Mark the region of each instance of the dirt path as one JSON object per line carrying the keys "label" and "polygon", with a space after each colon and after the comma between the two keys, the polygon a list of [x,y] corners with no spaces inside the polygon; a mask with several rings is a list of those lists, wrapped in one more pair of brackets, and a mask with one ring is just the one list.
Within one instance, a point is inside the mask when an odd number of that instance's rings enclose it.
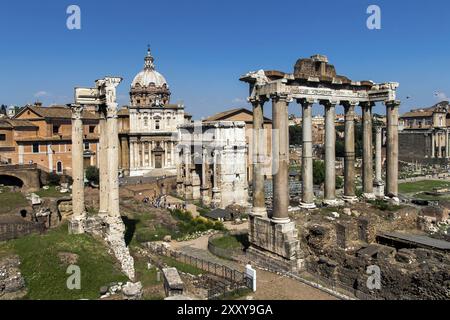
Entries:
{"label": "dirt path", "polygon": [[[337,300],[334,296],[290,278],[257,269],[257,291],[242,299],[265,300]],[[244,271],[246,265],[231,261],[222,259],[215,256],[210,253],[207,248],[208,242],[208,235],[194,240],[183,242],[174,242],[170,244],[172,248],[192,256],[228,266],[235,269]],[[238,227],[240,230],[245,229],[240,225]]]}
{"label": "dirt path", "polygon": [[296,280],[257,269],[257,291],[243,299],[264,300],[338,300],[335,297],[322,291],[302,283]]}

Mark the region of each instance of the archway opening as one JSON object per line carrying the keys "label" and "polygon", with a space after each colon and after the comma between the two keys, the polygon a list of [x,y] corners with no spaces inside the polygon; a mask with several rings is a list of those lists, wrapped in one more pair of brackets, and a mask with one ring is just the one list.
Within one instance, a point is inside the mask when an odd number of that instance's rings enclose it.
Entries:
{"label": "archway opening", "polygon": [[7,175],[0,175],[0,185],[4,185],[5,186],[10,187],[14,190],[21,190],[24,184],[22,180],[16,177]]}

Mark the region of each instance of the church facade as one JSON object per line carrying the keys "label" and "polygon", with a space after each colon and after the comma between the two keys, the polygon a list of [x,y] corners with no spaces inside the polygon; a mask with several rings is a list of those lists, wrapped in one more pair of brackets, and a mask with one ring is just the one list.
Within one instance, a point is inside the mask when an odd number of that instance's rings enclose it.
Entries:
{"label": "church facade", "polygon": [[190,119],[185,115],[184,106],[180,104],[170,104],[171,93],[167,82],[163,75],[155,70],[154,60],[149,48],[145,61],[144,69],[136,75],[131,85],[130,96],[130,106],[128,107],[129,121],[128,141],[129,145],[129,176],[159,175],[176,175],[177,154],[176,150],[178,138],[177,127],[186,123]]}

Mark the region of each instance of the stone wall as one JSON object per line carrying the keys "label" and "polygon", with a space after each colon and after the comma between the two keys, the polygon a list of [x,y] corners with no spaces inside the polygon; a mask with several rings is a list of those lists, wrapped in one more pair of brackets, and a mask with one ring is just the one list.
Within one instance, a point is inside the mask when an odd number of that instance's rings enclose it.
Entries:
{"label": "stone wall", "polygon": [[[335,229],[331,224],[323,226],[315,225],[308,226],[304,235],[305,249],[309,254],[305,262],[306,270],[312,273],[333,281],[350,290],[356,290],[370,297],[377,299],[450,299],[450,256],[444,253],[420,248],[414,249],[403,249],[397,250],[391,247],[378,244],[365,242],[360,236],[369,234],[370,240],[372,227],[370,221],[360,219],[358,223],[370,232],[360,234],[352,232],[353,227],[347,228],[348,224],[340,224]],[[370,290],[367,285],[368,275],[367,271],[369,266],[379,266],[381,273],[381,290]],[[341,244],[342,238],[347,241],[352,240],[353,247],[342,248]]]}
{"label": "stone wall", "polygon": [[16,239],[36,232],[40,233],[45,231],[45,224],[28,221],[18,216],[8,215],[0,215],[0,241],[7,241],[12,239]]}

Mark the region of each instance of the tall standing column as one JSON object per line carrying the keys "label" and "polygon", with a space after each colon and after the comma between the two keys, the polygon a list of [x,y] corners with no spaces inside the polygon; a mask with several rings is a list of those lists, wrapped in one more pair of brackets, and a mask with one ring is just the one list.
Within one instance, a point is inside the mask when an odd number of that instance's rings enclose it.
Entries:
{"label": "tall standing column", "polygon": [[384,198],[384,183],[382,179],[382,127],[377,125],[376,129],[376,133],[375,154],[375,180],[374,184],[376,189],[375,195],[380,198]]}
{"label": "tall standing column", "polygon": [[335,127],[335,105],[337,104],[326,100],[326,102],[322,102],[325,108],[325,176],[324,199],[324,203],[327,205],[336,205],[336,181],[335,162],[336,158],[335,153],[336,136]]}
{"label": "tall standing column", "polygon": [[444,133],[445,135],[445,158],[449,159],[449,141],[448,132],[446,128]]}
{"label": "tall standing column", "polygon": [[100,133],[99,142],[99,177],[100,175],[99,183],[100,187],[99,194],[100,202],[99,215],[106,215],[108,212],[108,188],[109,184],[108,179],[108,166],[109,162],[108,157],[108,140],[107,123],[106,116],[104,108],[100,108],[99,111],[100,115],[99,126]]}
{"label": "tall standing column", "polygon": [[357,200],[355,189],[355,122],[354,124],[355,116],[355,107],[356,103],[352,102],[347,102],[344,104],[345,112],[345,145],[344,168],[344,195],[343,199],[348,202],[356,202]]}
{"label": "tall standing column", "polygon": [[387,146],[386,155],[387,159],[386,186],[386,194],[389,196],[398,196],[398,122],[400,101],[386,101],[387,115]]}
{"label": "tall standing column", "polygon": [[278,94],[273,96],[272,97],[272,104],[273,126],[275,137],[273,137],[272,161],[275,167],[273,178],[273,209],[271,219],[277,223],[288,223],[290,220],[288,215],[289,199],[289,153],[288,104],[289,106],[288,96],[283,94]]}
{"label": "tall standing column", "polygon": [[253,166],[253,177],[252,181],[253,185],[253,205],[252,214],[256,216],[267,216],[267,211],[265,203],[264,180],[263,167],[262,169],[263,164],[262,160],[263,156],[262,151],[265,149],[262,147],[265,142],[264,137],[264,115],[263,106],[266,99],[259,97],[251,100],[253,107],[253,142],[252,146],[253,150],[252,158]]}
{"label": "tall standing column", "polygon": [[72,189],[72,195],[73,217],[69,224],[69,233],[74,234],[80,234],[84,233],[84,221],[86,217],[84,190],[84,179],[83,156],[83,127],[82,118],[83,106],[79,105],[74,105],[71,107],[72,111],[72,176],[73,180]]}
{"label": "tall standing column", "polygon": [[372,132],[372,111],[373,103],[370,102],[361,104],[363,117],[363,187],[364,197],[367,199],[373,200],[375,196],[373,192],[373,171]]}
{"label": "tall standing column", "polygon": [[107,109],[107,122],[108,144],[108,169],[109,177],[108,182],[109,208],[108,213],[111,218],[121,220],[119,202],[119,177],[118,173],[119,169],[118,164],[118,145],[119,141],[118,136],[118,127],[117,123],[118,115],[118,107],[115,94],[116,88],[121,82],[121,78],[107,78],[106,83]]}
{"label": "tall standing column", "polygon": [[298,102],[302,105],[302,125],[303,135],[302,158],[302,181],[303,189],[301,207],[307,209],[312,209],[316,208],[314,201],[313,178],[313,156],[312,133],[312,108],[314,101],[304,99]]}

